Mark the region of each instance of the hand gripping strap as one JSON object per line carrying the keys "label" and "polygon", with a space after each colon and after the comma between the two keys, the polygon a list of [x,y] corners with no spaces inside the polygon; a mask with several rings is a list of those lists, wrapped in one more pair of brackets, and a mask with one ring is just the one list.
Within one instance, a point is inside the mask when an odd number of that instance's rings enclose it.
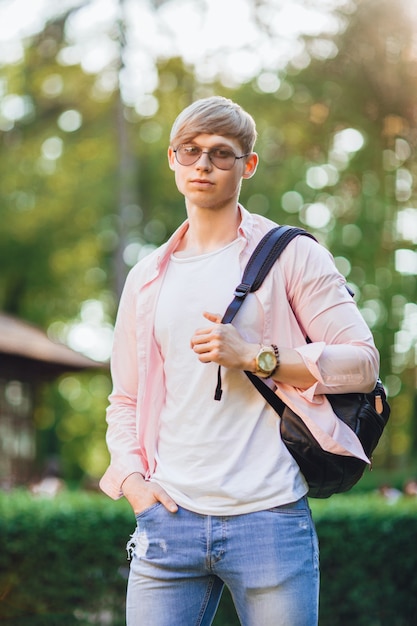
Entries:
{"label": "hand gripping strap", "polygon": [[[315,240],[315,237],[303,229],[286,225],[276,227],[267,232],[258,244],[251,256],[244,271],[241,282],[237,287],[234,293],[234,298],[228,307],[222,319],[223,324],[231,323],[248,294],[257,290],[276,261],[289,242],[295,237],[299,235],[305,235]],[[256,376],[249,372],[245,372],[261,393],[265,396],[264,389],[268,396],[267,400],[271,402],[273,396],[280,402],[279,398],[273,392],[265,383]],[[221,366],[218,367],[218,380],[215,395],[215,400],[220,400],[222,395],[221,382]],[[284,408],[283,402],[281,407]]]}

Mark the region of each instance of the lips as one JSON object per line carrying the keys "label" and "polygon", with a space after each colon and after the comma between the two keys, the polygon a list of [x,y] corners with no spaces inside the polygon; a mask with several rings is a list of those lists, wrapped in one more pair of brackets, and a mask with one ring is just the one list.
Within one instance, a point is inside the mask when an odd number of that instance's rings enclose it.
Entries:
{"label": "lips", "polygon": [[209,186],[213,185],[213,183],[207,179],[193,179],[189,182],[191,182],[191,184],[195,184],[200,185]]}

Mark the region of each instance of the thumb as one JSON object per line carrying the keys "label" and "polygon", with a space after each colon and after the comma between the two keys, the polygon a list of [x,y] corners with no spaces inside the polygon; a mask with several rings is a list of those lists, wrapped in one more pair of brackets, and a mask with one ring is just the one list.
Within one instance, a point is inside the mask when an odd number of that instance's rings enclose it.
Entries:
{"label": "thumb", "polygon": [[208,312],[203,312],[203,316],[208,320],[214,323],[221,323],[222,316],[220,314],[216,314]]}
{"label": "thumb", "polygon": [[161,500],[161,502],[165,507],[166,509],[172,513],[176,513],[178,511],[178,507],[176,503],[170,498],[165,500],[162,502]]}
{"label": "thumb", "polygon": [[178,511],[178,507],[174,500],[164,491],[161,491],[158,495],[157,497],[160,503],[169,511],[173,513],[175,513]]}

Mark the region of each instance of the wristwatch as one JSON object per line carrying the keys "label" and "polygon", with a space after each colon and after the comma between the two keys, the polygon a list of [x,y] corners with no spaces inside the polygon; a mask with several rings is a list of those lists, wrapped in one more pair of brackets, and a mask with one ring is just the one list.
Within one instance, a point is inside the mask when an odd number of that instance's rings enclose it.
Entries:
{"label": "wristwatch", "polygon": [[255,358],[255,369],[254,373],[258,376],[264,378],[269,378],[275,373],[279,366],[279,351],[277,345],[265,346],[261,345],[260,349],[258,353]]}

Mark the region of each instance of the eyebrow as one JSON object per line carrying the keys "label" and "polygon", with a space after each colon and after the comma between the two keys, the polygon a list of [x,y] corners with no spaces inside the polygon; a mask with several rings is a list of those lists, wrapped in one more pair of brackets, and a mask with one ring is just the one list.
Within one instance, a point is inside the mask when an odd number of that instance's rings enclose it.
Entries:
{"label": "eyebrow", "polygon": [[194,141],[187,141],[180,144],[178,145],[194,145],[200,148],[207,148],[207,150],[210,150],[218,148],[226,148],[234,152],[235,150],[236,149],[232,146],[228,144],[224,143],[219,143],[214,145],[210,147],[202,146],[196,142]]}

